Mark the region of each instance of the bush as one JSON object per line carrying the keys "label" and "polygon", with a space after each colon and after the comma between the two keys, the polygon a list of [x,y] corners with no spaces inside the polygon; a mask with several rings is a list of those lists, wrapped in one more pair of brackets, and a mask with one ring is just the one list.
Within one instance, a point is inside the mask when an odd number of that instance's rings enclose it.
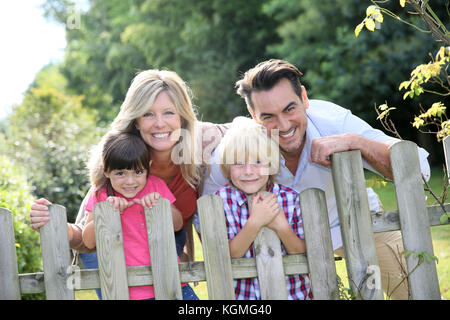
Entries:
{"label": "bush", "polygon": [[73,222],[81,202],[90,185],[87,173],[86,163],[89,148],[98,141],[98,131],[94,119],[95,113],[82,107],[82,96],[71,96],[52,88],[32,88],[25,96],[23,103],[14,107],[12,114],[7,118],[6,141],[6,150],[9,158],[23,164],[28,181],[32,184],[32,192],[37,198],[44,197],[52,202],[65,206],[68,214],[68,221]]}
{"label": "bush", "polygon": [[[30,205],[33,201],[33,197],[31,193],[31,189],[24,175],[20,172],[20,168],[16,166],[13,162],[4,156],[0,155],[0,206],[8,209],[12,212],[15,235],[17,260],[19,273],[29,273],[42,271],[42,266],[40,246],[40,238],[38,233],[31,229],[29,222],[29,217]],[[36,298],[43,297],[43,295],[28,295],[23,298]]]}

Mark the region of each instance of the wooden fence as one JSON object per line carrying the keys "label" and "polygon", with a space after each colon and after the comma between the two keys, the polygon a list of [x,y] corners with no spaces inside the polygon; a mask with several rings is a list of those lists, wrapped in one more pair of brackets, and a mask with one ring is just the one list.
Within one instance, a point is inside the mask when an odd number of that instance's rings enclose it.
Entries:
{"label": "wooden fence", "polygon": [[[280,240],[272,230],[263,227],[254,243],[256,258],[230,259],[222,200],[214,195],[203,196],[198,201],[204,261],[178,263],[176,253],[169,201],[162,197],[153,209],[145,211],[150,253],[152,266],[125,267],[120,217],[106,201],[96,205],[95,224],[99,269],[79,269],[71,266],[66,220],[65,208],[58,205],[50,205],[50,221],[40,231],[43,264],[44,273],[18,274],[11,212],[0,207],[0,299],[20,299],[21,294],[46,292],[47,299],[74,299],[74,291],[101,288],[103,299],[128,299],[128,286],[154,285],[156,299],[182,299],[180,283],[206,281],[209,299],[235,300],[233,279],[259,277],[262,299],[287,299],[285,275],[309,273],[314,299],[339,299],[338,285],[324,192],[318,189],[307,189],[300,195],[307,254],[281,256]],[[373,233],[401,229],[405,250],[434,255],[429,226],[440,225],[441,206],[426,206],[416,144],[403,140],[390,148],[395,188],[399,210],[370,214],[360,151],[351,151],[334,154],[332,158],[332,171],[350,286],[357,299],[384,299],[380,287],[372,284],[382,282],[375,271],[378,266]],[[419,257],[411,253],[406,260],[408,272],[414,271],[408,276],[411,299],[441,299],[435,261],[424,262],[417,266]],[[450,204],[445,204],[446,209],[450,210]]]}

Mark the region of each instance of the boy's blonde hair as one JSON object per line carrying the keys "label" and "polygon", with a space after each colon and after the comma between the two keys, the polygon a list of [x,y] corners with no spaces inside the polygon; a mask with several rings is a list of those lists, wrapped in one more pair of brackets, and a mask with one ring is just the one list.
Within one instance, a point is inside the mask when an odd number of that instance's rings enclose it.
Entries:
{"label": "boy's blonde hair", "polygon": [[267,129],[253,120],[245,117],[237,117],[232,123],[230,128],[222,139],[219,145],[220,161],[220,167],[224,176],[231,182],[230,175],[230,166],[236,164],[240,163],[244,164],[250,161],[259,161],[268,165],[269,186],[272,186],[275,181],[275,176],[279,171],[280,154],[278,144],[268,136]]}

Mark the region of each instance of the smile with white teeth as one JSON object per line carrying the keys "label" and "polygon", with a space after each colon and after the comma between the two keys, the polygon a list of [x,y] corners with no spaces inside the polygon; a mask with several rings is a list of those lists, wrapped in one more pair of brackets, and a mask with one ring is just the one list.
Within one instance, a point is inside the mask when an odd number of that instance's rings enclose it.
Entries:
{"label": "smile with white teeth", "polygon": [[155,133],[157,134],[153,134],[151,135],[155,138],[161,139],[164,139],[169,137],[170,133]]}
{"label": "smile with white teeth", "polygon": [[279,136],[283,138],[289,138],[293,136],[296,130],[296,128],[292,129],[289,133],[285,134],[284,135],[280,133]]}

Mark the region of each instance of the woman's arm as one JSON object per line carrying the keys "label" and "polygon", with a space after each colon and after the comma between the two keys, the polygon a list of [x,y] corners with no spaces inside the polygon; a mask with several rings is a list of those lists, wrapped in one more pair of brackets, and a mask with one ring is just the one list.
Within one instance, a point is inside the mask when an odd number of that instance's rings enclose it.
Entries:
{"label": "woman's arm", "polygon": [[172,217],[173,221],[174,231],[178,231],[182,229],[183,225],[183,219],[181,213],[175,206],[176,205],[171,204]]}
{"label": "woman's arm", "polygon": [[[83,244],[82,237],[82,233],[85,226],[86,221],[87,217],[84,210],[85,204],[88,200],[90,195],[90,190],[83,200],[78,213],[75,224],[68,223],[69,241],[69,245],[71,249],[81,252],[92,252],[93,250],[88,248]],[[48,205],[52,204],[50,201],[44,198],[40,198],[34,202],[31,206],[30,215],[30,225],[33,230],[37,231],[50,220]]]}
{"label": "woman's arm", "polygon": [[82,241],[85,247],[89,249],[93,249],[96,247],[95,232],[93,217],[93,213],[87,212],[88,217],[86,223],[82,232]]}

